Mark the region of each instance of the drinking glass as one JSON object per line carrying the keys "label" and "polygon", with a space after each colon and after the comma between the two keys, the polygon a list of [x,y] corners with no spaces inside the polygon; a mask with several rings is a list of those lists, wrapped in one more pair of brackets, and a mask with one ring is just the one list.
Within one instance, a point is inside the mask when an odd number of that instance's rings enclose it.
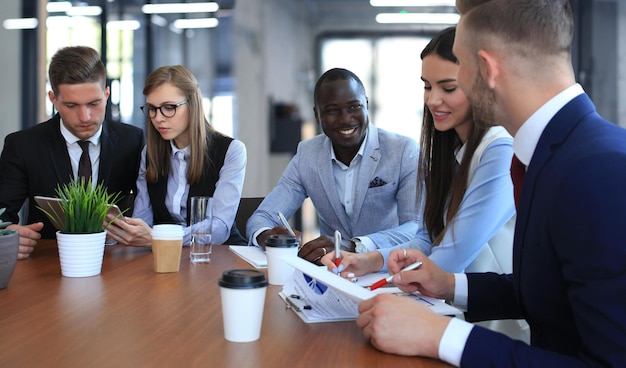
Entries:
{"label": "drinking glass", "polygon": [[190,222],[191,230],[191,242],[190,259],[191,263],[209,263],[212,250],[212,231],[213,209],[213,198],[205,196],[194,196],[191,200],[191,205],[190,214],[191,218]]}

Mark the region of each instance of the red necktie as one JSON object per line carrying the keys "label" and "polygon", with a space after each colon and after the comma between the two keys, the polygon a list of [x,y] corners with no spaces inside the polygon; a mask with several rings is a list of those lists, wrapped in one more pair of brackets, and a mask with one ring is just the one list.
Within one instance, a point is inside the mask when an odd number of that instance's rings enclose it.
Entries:
{"label": "red necktie", "polygon": [[92,173],[92,168],[89,153],[89,141],[78,141],[77,143],[79,144],[83,152],[82,153],[79,160],[78,178],[84,177],[85,183],[86,183],[91,179]]}
{"label": "red necktie", "polygon": [[513,156],[510,171],[514,189],[514,197],[516,209],[518,208],[519,199],[521,195],[522,187],[526,170],[524,165],[514,154]]}

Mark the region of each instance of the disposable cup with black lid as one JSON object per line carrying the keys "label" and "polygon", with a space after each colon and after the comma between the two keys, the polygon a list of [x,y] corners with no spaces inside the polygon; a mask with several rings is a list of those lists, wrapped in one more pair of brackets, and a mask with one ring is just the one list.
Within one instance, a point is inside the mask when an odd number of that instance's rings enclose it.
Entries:
{"label": "disposable cup with black lid", "polygon": [[222,276],[218,282],[220,289],[225,340],[236,342],[248,342],[258,340],[260,336],[265,300],[265,296],[268,283],[264,273],[260,271],[252,269],[234,269],[223,272]]}
{"label": "disposable cup with black lid", "polygon": [[270,235],[264,242],[267,258],[268,273],[269,279],[269,283],[273,285],[284,285],[288,279],[294,272],[294,268],[283,260],[284,257],[297,257],[299,244],[298,240],[294,236],[280,234],[282,235]]}

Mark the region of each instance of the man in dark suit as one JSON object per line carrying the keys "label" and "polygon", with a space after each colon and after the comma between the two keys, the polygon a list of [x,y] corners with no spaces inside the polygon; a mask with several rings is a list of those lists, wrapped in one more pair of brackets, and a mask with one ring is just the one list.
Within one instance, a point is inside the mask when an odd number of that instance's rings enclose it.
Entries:
{"label": "man in dark suit", "polygon": [[377,348],[399,354],[437,357],[457,366],[535,366],[558,367],[599,366],[623,367],[626,362],[626,229],[626,131],[598,115],[590,99],[575,81],[570,54],[573,22],[569,0],[489,0],[465,10],[458,25],[454,51],[460,62],[458,81],[473,106],[478,121],[503,125],[514,137],[514,152],[526,169],[519,200],[513,255],[513,273],[508,275],[488,274],[451,274],[443,272],[418,251],[396,252],[389,261],[389,270],[396,273],[405,264],[420,260],[425,263],[417,270],[394,275],[393,283],[406,291],[416,291],[450,300],[467,308],[466,321],[525,317],[531,328],[531,346],[462,320],[434,315],[410,300],[391,296],[378,296],[362,303],[357,323]]}
{"label": "man in dark suit", "polygon": [[[104,183],[110,193],[121,193],[119,204],[123,209],[132,203],[131,194],[135,186],[139,165],[140,154],[145,142],[143,131],[137,127],[117,122],[105,121],[106,106],[110,91],[106,83],[106,71],[98,53],[92,48],[79,46],[62,48],[53,56],[49,69],[49,78],[52,89],[48,95],[58,113],[48,121],[7,136],[0,159],[0,208],[6,207],[2,220],[14,222],[10,227],[18,230],[20,237],[20,249],[18,258],[27,258],[40,238],[53,238],[56,230],[52,224],[37,207],[34,197],[38,195],[55,197],[57,185],[69,182],[79,174],[79,162],[83,153],[79,141],[88,141],[87,160],[91,168],[85,177],[91,177],[93,184]],[[28,198],[28,216],[24,226],[17,225],[19,210]]]}

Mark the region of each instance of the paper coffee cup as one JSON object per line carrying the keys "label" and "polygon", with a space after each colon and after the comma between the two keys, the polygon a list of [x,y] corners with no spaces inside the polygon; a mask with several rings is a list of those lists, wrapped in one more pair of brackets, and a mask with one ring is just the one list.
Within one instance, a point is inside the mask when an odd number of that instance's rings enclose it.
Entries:
{"label": "paper coffee cup", "polygon": [[269,279],[269,283],[273,285],[284,285],[294,272],[294,267],[283,261],[283,257],[297,257],[299,243],[296,238],[288,235],[270,235],[265,241],[265,247],[267,258],[268,273]]}
{"label": "paper coffee cup", "polygon": [[247,269],[237,269],[225,271],[219,281],[222,309],[224,332],[224,336],[226,340],[234,342],[248,342],[258,340],[260,336],[265,300],[265,296],[268,283],[263,272],[257,270]]}
{"label": "paper coffee cup", "polygon": [[179,271],[184,233],[183,229],[181,225],[165,224],[160,225],[154,225],[152,231],[152,250],[154,267],[154,271],[158,273],[178,272]]}

